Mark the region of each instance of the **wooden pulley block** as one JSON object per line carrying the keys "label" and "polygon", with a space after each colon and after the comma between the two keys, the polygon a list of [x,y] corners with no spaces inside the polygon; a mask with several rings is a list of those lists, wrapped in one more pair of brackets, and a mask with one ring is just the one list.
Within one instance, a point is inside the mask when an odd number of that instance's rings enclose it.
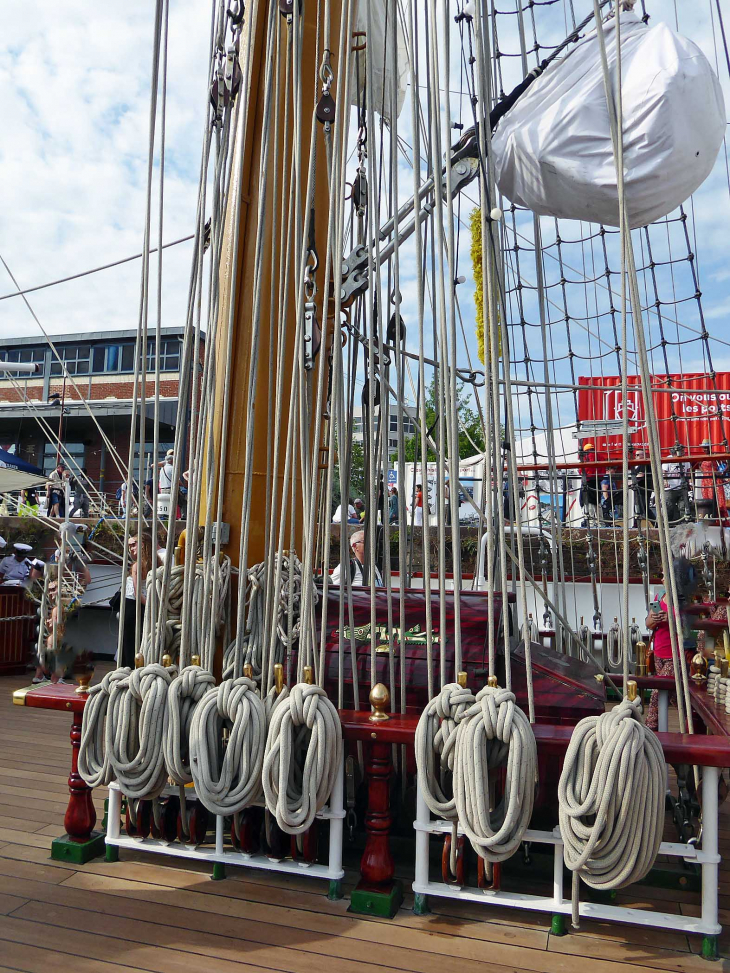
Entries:
{"label": "wooden pulley block", "polygon": [[234,848],[248,854],[255,854],[259,852],[261,847],[261,833],[263,817],[262,808],[250,807],[233,816],[231,832],[233,841],[233,834],[235,829],[235,837]]}
{"label": "wooden pulley block", "polygon": [[203,843],[207,834],[209,818],[209,811],[201,802],[197,801],[188,807],[188,835],[183,830],[182,814],[178,813],[176,823],[178,840],[183,843],[195,846]]}
{"label": "wooden pulley block", "polygon": [[488,862],[480,856],[478,858],[478,888],[486,890],[499,891],[501,887],[501,863],[496,863]]}
{"label": "wooden pulley block", "polygon": [[176,797],[158,798],[158,804],[157,815],[153,804],[151,802],[151,811],[150,832],[152,837],[169,842],[174,841],[178,834],[177,829],[177,823],[179,812],[179,801]]}
{"label": "wooden pulley block", "polygon": [[451,868],[451,862],[452,836],[450,833],[445,835],[442,856],[442,879],[445,884],[463,886],[465,882],[466,846],[466,837],[462,835],[457,836],[456,853],[456,873],[452,875]]}
{"label": "wooden pulley block", "polygon": [[289,851],[289,836],[280,829],[273,815],[267,810],[265,810],[264,821],[262,828],[263,848],[265,854],[269,857],[279,860],[286,858]]}
{"label": "wooden pulley block", "polygon": [[[139,799],[128,799],[125,824],[125,831],[129,837],[135,837],[146,838],[150,836],[152,813],[151,802]],[[131,812],[133,804],[136,811],[136,824],[132,824],[132,816]]]}
{"label": "wooden pulley block", "polygon": [[291,835],[291,856],[293,860],[311,863],[316,863],[318,859],[318,841],[319,835],[318,822],[315,820],[309,829],[301,835]]}

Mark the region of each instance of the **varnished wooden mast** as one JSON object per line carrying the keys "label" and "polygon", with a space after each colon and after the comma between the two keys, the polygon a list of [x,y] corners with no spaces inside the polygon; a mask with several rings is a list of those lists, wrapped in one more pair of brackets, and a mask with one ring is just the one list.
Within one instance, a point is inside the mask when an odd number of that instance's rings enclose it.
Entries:
{"label": "varnished wooden mast", "polygon": [[[224,386],[220,378],[216,385],[214,431],[215,457],[219,456],[224,421],[227,425],[225,474],[223,485],[223,521],[230,524],[230,538],[224,549],[234,564],[238,565],[244,473],[246,431],[248,423],[254,422],[253,466],[248,564],[265,559],[267,480],[267,442],[272,421],[269,411],[269,361],[277,352],[270,342],[272,233],[281,230],[273,221],[281,216],[272,199],[267,209],[261,300],[261,320],[258,375],[253,416],[245,414],[250,363],[253,285],[265,83],[265,57],[268,5],[265,0],[253,1],[247,29],[253,33],[250,85],[238,95],[248,102],[249,117],[244,140],[241,184],[230,194],[241,193],[237,299],[233,321],[231,390],[227,417],[223,409]],[[303,17],[302,64],[301,156],[303,192],[306,188],[308,156],[315,95],[317,16],[317,0],[302,0],[299,16]],[[224,376],[228,349],[228,323],[231,268],[234,264],[232,249],[235,202],[231,199],[220,270],[221,295],[220,318],[216,347],[217,376]],[[323,149],[319,151],[322,162],[317,167],[314,203],[315,215],[315,235],[320,253],[318,313],[320,320],[325,311],[321,297],[326,291],[323,280],[329,201]],[[285,376],[292,376],[295,364],[296,293],[291,279],[286,343],[282,360],[275,363],[272,379],[275,384],[277,370],[284,369]],[[282,444],[273,480],[280,499],[283,485],[290,377],[286,378],[281,420]],[[340,26],[340,2],[332,0],[331,65],[336,66]],[[282,144],[270,147],[270,163],[278,167],[279,180],[290,180],[290,170],[282,171]],[[295,546],[301,554],[301,513],[298,509],[295,525]],[[280,119],[284,117],[284,89],[281,85]],[[301,499],[301,483],[297,484],[297,496]],[[306,225],[305,213],[301,213],[302,225]]]}

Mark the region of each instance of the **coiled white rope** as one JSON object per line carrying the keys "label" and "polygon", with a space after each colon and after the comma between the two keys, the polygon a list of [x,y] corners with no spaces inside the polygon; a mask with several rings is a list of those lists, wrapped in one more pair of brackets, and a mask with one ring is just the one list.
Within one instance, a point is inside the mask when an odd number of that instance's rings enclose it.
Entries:
{"label": "coiled white rope", "polygon": [[[446,774],[453,774],[455,754],[456,733],[459,721],[475,701],[474,693],[456,683],[444,685],[439,694],[429,702],[420,717],[415,736],[415,751],[419,789],[431,811],[442,819],[451,821],[453,826],[450,859],[451,873],[456,874],[457,856],[458,817],[452,788],[452,798],[447,797]],[[435,765],[438,757],[438,771]]]}
{"label": "coiled white rope", "polygon": [[107,673],[99,684],[90,687],[82,719],[82,733],[78,758],[78,770],[83,779],[90,788],[106,785],[114,778],[106,745],[106,723],[108,706],[113,683],[127,679],[131,671],[129,668],[118,668]]}
{"label": "coiled white rope", "polygon": [[309,829],[316,815],[325,805],[331,793],[340,765],[343,745],[340,720],[336,709],[321,686],[300,683],[292,687],[287,697],[279,700],[274,707],[267,737],[263,771],[263,788],[267,808],[275,817],[280,828],[290,834],[300,834]]}
{"label": "coiled white rope", "polygon": [[[456,734],[453,779],[455,808],[460,822],[475,851],[487,861],[500,862],[512,856],[519,846],[531,818],[537,784],[537,750],[535,738],[527,716],[516,704],[514,694],[506,689],[486,686],[477,694],[474,702],[461,717]],[[490,810],[493,784],[506,764],[506,773],[503,796],[498,805]]]}
{"label": "coiled white rope", "polygon": [[[194,710],[189,732],[190,768],[198,798],[213,814],[231,815],[242,810],[257,799],[261,792],[261,775],[266,737],[266,720],[264,706],[257,692],[256,683],[245,676],[234,680],[226,680],[203,695]],[[223,730],[230,727],[228,740],[224,750]]]}
{"label": "coiled white rope", "polygon": [[[168,689],[178,670],[173,666],[167,667],[154,663],[131,671],[127,676],[110,681],[110,690],[105,726],[105,744],[111,767],[122,791],[129,799],[158,797],[167,781],[163,745],[163,734],[167,713]],[[136,817],[132,807],[132,821]]]}
{"label": "coiled white rope", "polygon": [[415,736],[415,753],[418,776],[418,786],[431,811],[443,819],[456,821],[457,817],[455,799],[445,794],[445,774],[454,772],[456,735],[459,721],[475,702],[475,695],[469,690],[454,682],[444,686],[439,693],[428,703],[419,720]]}
{"label": "coiled white rope", "polygon": [[[251,664],[255,678],[260,679],[263,669],[270,675],[275,664],[284,662],[285,652],[298,642],[300,631],[300,614],[302,587],[302,565],[295,553],[283,554],[275,553],[273,574],[275,589],[270,609],[273,615],[272,623],[275,633],[271,638],[272,648],[266,645],[267,592],[266,588],[267,562],[260,562],[249,569],[247,576],[248,583],[246,625],[241,664]],[[237,640],[233,640],[225,651],[223,665],[223,678],[234,678],[235,672]],[[319,598],[315,587],[314,592],[314,605]]]}
{"label": "coiled white rope", "polygon": [[573,872],[572,919],[576,929],[579,921],[578,877],[593,888],[616,889],[641,880],[653,866],[662,838],[666,782],[666,768],[662,748],[656,736],[641,723],[639,701],[624,700],[609,712],[581,720],[575,727],[566,755],[558,789],[560,830],[563,838],[565,864]]}
{"label": "coiled white rope", "polygon": [[[141,650],[146,661],[159,661],[165,653],[175,659],[179,658],[181,644],[183,604],[186,596],[192,598],[193,618],[201,619],[204,615],[206,595],[206,575],[212,575],[214,564],[212,558],[203,563],[196,564],[194,576],[191,581],[192,590],[188,592],[185,565],[174,565],[165,582],[165,566],[161,565],[147,576],[147,605],[153,605],[152,588],[155,584],[156,601],[160,608],[159,618],[164,619],[164,636],[160,639],[155,638],[155,621],[150,610],[145,613]],[[219,567],[219,579],[215,608],[214,624],[217,632],[224,622],[231,567],[230,558],[222,557]],[[202,657],[206,634],[200,625],[192,625],[190,630],[191,638],[190,654]],[[208,584],[208,599],[212,585]]]}
{"label": "coiled white rope", "polygon": [[200,700],[214,685],[215,681],[212,673],[196,665],[185,667],[170,686],[168,693],[168,712],[163,737],[163,744],[165,763],[169,776],[178,784],[185,784],[193,781],[190,765],[190,752],[189,735],[195,708]]}

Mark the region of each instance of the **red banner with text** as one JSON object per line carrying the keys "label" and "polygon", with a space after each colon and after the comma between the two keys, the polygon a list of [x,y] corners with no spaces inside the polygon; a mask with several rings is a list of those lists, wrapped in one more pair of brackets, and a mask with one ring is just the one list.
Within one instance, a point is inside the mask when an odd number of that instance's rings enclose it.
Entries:
{"label": "red banner with text", "polygon": [[[730,437],[730,372],[716,373],[714,383],[707,373],[692,373],[680,375],[655,375],[651,377],[652,396],[663,456],[668,454],[673,446],[680,444],[686,453],[698,453],[708,440],[714,452],[726,452],[725,444]],[[621,456],[623,440],[622,429],[624,410],[620,376],[579,377],[578,407],[579,435],[582,448],[592,442],[596,452],[596,459],[615,459]],[[629,438],[635,450],[648,449],[646,408],[638,376],[628,376],[626,402],[629,424]]]}

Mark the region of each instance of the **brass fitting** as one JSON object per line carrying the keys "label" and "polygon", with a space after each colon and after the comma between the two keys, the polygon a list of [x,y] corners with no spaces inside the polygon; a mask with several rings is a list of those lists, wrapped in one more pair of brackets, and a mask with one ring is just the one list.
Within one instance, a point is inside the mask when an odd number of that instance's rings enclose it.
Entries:
{"label": "brass fitting", "polygon": [[390,702],[390,694],[388,689],[383,683],[377,683],[370,691],[369,698],[373,711],[369,718],[370,722],[379,722],[386,721],[390,719],[389,715],[386,711]]}

